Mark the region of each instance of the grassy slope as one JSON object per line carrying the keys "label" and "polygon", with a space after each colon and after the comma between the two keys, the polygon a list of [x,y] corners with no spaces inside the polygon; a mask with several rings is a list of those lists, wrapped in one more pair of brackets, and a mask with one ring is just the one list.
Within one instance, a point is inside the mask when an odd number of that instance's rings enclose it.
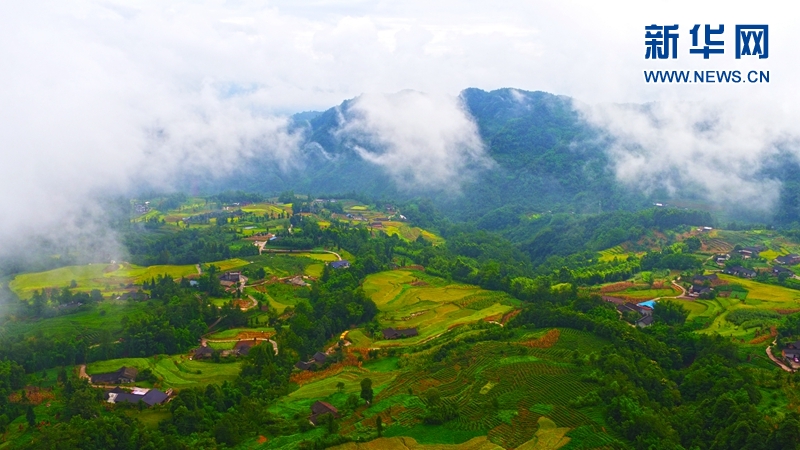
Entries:
{"label": "grassy slope", "polygon": [[[93,289],[100,289],[104,294],[128,290],[123,287],[132,284],[140,284],[144,281],[165,274],[174,278],[179,278],[197,275],[196,265],[160,265],[144,267],[126,263],[121,264],[92,264],[77,266],[68,266],[43,272],[21,274],[17,276],[9,283],[9,287],[22,298],[28,298],[33,295],[34,291],[50,288],[68,287],[73,279],[77,284],[77,291],[89,291]],[[234,258],[210,263],[224,271],[249,264],[242,259]]]}
{"label": "grassy slope", "polygon": [[[478,342],[457,357],[444,363],[435,363],[420,354],[406,353],[399,357],[389,357],[367,361],[360,367],[348,367],[334,375],[305,384],[273,406],[271,412],[287,417],[306,416],[312,403],[318,400],[327,401],[339,409],[343,416],[340,420],[340,431],[352,438],[375,439],[374,427],[376,416],[381,415],[385,428],[384,436],[392,439],[369,442],[365,448],[400,442],[414,444],[409,448],[507,448],[536,445],[536,441],[571,442],[593,448],[612,443],[614,438],[603,432],[604,422],[594,408],[573,409],[568,403],[578,395],[583,395],[593,389],[593,385],[580,380],[580,368],[571,363],[572,350],[589,353],[608,343],[588,333],[572,330],[560,330],[559,340],[550,348],[529,348],[509,342]],[[441,426],[423,425],[422,418],[428,409],[420,394],[435,386],[445,402],[457,405],[459,414],[456,419]],[[375,401],[368,409],[363,403],[353,412],[346,409],[346,396],[360,393],[360,380],[371,378],[375,392]],[[266,444],[266,448],[282,448],[312,437],[313,432],[279,438]],[[543,336],[549,330],[535,330],[518,338],[524,341]],[[448,335],[435,339],[440,344],[459,338]],[[338,382],[344,385],[341,391],[337,386]],[[559,439],[550,439],[557,434]]]}
{"label": "grassy slope", "polygon": [[[364,283],[364,289],[380,309],[379,320],[382,326],[400,328],[418,327],[419,336],[403,340],[402,344],[413,344],[444,332],[457,325],[474,322],[493,316],[499,316],[512,310],[519,302],[504,294],[488,291],[475,286],[458,284],[448,284],[443,280],[425,275],[421,272],[398,270],[369,275]],[[397,345],[401,341],[378,341],[376,345]]]}
{"label": "grassy slope", "polygon": [[[144,358],[123,358],[96,362],[88,364],[86,370],[87,374],[93,374],[114,371],[123,366],[135,367],[140,371],[147,368],[153,371],[157,377],[164,379],[160,386],[165,389],[172,388],[182,388],[202,386],[234,379],[239,374],[241,362],[227,363],[216,363],[189,360],[187,355],[159,355],[154,357]],[[143,385],[141,382],[136,385]]]}

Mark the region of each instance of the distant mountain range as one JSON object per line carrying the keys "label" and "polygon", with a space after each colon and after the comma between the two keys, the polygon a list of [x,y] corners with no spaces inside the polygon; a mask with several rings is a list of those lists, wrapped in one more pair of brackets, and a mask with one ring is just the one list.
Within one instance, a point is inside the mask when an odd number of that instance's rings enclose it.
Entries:
{"label": "distant mountain range", "polygon": [[[347,100],[325,111],[304,112],[292,116],[292,128],[303,135],[302,148],[293,168],[284,171],[271,161],[255,161],[233,176],[196,187],[204,191],[239,189],[252,192],[273,193],[290,190],[300,193],[323,194],[359,193],[379,198],[400,199],[422,196],[432,199],[439,208],[453,218],[472,220],[487,229],[500,229],[515,225],[521,215],[544,212],[589,213],[620,210],[639,210],[665,198],[664,192],[653,198],[637,189],[626,186],[615,178],[607,150],[611,138],[584,121],[573,105],[573,99],[538,91],[533,92],[507,88],[492,91],[470,88],[459,93],[463,108],[475,122],[486,149],[486,155],[496,163],[489,168],[476,168],[462,188],[459,196],[436,191],[409,190],[399,187],[384,168],[364,159],[356,146],[380,155],[380,145],[367,137],[348,132],[344,125],[359,118],[358,98]],[[773,217],[753,216],[746,211],[727,211],[736,217],[762,222],[792,223],[800,221],[800,168],[791,157],[777,157],[765,164],[762,176],[783,181],[778,206]]]}
{"label": "distant mountain range", "polygon": [[[555,211],[583,213],[604,210],[636,210],[649,204],[645,196],[618,184],[611,170],[602,135],[585,123],[574,108],[570,98],[541,92],[501,89],[488,92],[474,88],[461,91],[460,98],[468,114],[472,116],[486,145],[487,155],[496,162],[491,168],[478,170],[457,196],[402,190],[393,182],[384,169],[362,158],[353,147],[353,137],[337,132],[352,115],[355,98],[322,112],[303,112],[292,117],[295,131],[302,130],[305,137],[298,168],[283,171],[271,163],[254,163],[245,172],[206,187],[213,189],[229,188],[263,192],[278,192],[289,189],[305,193],[336,193],[357,192],[379,197],[398,198],[428,195],[445,211],[458,218],[475,218],[489,215],[494,220],[515,220],[520,211],[529,213]],[[370,142],[359,141],[359,145],[369,146]]]}

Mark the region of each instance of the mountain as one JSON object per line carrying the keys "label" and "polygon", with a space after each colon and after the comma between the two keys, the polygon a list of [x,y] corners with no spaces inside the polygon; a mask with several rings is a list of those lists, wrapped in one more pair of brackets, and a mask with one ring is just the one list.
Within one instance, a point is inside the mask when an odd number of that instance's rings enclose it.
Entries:
{"label": "mountain", "polygon": [[295,167],[287,171],[266,163],[254,164],[244,173],[223,181],[221,187],[273,193],[290,189],[300,192],[321,193],[361,192],[378,197],[400,198],[429,194],[442,210],[459,219],[481,218],[480,224],[487,229],[502,228],[519,219],[520,214],[553,211],[584,213],[621,209],[632,210],[648,205],[644,196],[619,185],[611,171],[603,135],[583,121],[569,97],[510,89],[487,91],[471,88],[461,92],[460,99],[466,112],[472,117],[486,146],[486,154],[496,163],[490,168],[475,171],[458,195],[432,195],[423,191],[407,191],[399,189],[382,168],[365,160],[354,148],[354,142],[372,151],[380,152],[380,144],[342,131],[342,124],[354,118],[354,98],[324,112],[304,112],[293,117],[293,130],[304,135],[302,151]]}

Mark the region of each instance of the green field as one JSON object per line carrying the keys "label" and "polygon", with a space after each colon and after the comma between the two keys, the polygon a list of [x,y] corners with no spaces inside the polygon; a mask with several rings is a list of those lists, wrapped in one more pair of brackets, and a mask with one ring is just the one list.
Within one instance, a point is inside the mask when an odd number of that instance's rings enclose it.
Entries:
{"label": "green field", "polygon": [[258,215],[268,215],[272,214],[277,215],[281,213],[286,213],[291,214],[291,206],[286,206],[282,207],[277,205],[266,203],[258,203],[241,207],[242,211],[247,212],[254,213]]}
{"label": "green field", "polygon": [[418,327],[419,336],[399,341],[379,341],[374,344],[380,346],[386,345],[411,344],[420,342],[442,333],[455,326],[482,320],[492,316],[501,316],[517,307],[520,302],[506,294],[484,290],[476,286],[457,284],[448,284],[443,280],[426,275],[421,272],[408,270],[385,271],[368,276],[364,283],[364,291],[373,299],[380,311],[378,318],[382,326],[400,328]]}
{"label": "green field", "polygon": [[8,321],[0,329],[0,334],[18,336],[37,336],[62,338],[66,336],[83,336],[88,338],[89,342],[96,342],[102,330],[110,330],[113,335],[122,330],[121,319],[126,316],[130,320],[134,320],[143,313],[143,309],[147,307],[146,303],[107,300],[88,310],[51,318],[28,321]]}
{"label": "green field", "polygon": [[631,288],[611,293],[608,295],[616,295],[644,300],[649,299],[665,297],[673,297],[681,294],[680,292],[670,289],[643,289]]}
{"label": "green field", "polygon": [[[148,368],[161,380],[155,385],[163,389],[174,388],[182,388],[202,386],[213,383],[219,383],[232,380],[239,374],[241,362],[223,363],[217,363],[189,360],[187,355],[159,355],[154,357],[144,358],[123,358],[91,363],[87,365],[86,372],[90,375],[98,373],[115,371],[123,366],[134,367],[141,371]],[[145,386],[144,382],[135,384]]]}
{"label": "green field", "polygon": [[260,332],[273,333],[276,331],[270,327],[257,327],[253,328],[233,328],[211,334],[205,337],[211,339],[217,340],[222,339],[233,339],[237,337],[239,333],[246,332]]}
{"label": "green field", "polygon": [[[414,444],[401,448],[453,448],[524,448],[537,438],[547,440],[549,435],[565,436],[579,448],[617,448],[615,438],[604,431],[605,423],[597,406],[573,407],[571,401],[594,390],[596,386],[581,379],[582,367],[573,364],[572,356],[574,349],[585,355],[594,352],[608,343],[590,333],[560,328],[560,336],[551,348],[530,348],[510,342],[481,342],[463,347],[440,362],[413,364],[422,354],[406,353],[399,357],[387,357],[367,361],[360,367],[347,367],[337,374],[305,384],[272,406],[270,412],[285,417],[306,416],[313,401],[321,400],[331,403],[341,411],[340,432],[355,440],[373,439],[375,418],[380,414],[385,424],[384,435],[386,439],[402,437],[404,442]],[[423,418],[432,407],[425,399],[426,392],[433,387],[439,392],[443,403],[457,405],[458,417],[440,426],[424,425]],[[365,378],[371,378],[376,396],[369,409],[361,402],[354,412],[346,407],[346,397],[360,392],[359,382]],[[265,444],[266,449],[292,447],[302,440],[312,439],[314,431],[278,438]],[[550,330],[533,330],[519,339],[526,340],[544,335]],[[373,446],[391,441],[370,441],[363,447],[348,446],[343,448],[382,448]],[[441,336],[434,343],[452,341]],[[486,332],[478,329],[463,334]],[[453,447],[439,447],[448,444]]]}
{"label": "green field", "polygon": [[411,241],[415,240],[420,236],[436,245],[443,243],[444,239],[433,233],[418,227],[413,227],[403,222],[393,221],[387,221],[382,224],[383,231],[390,236],[397,235],[406,240]]}
{"label": "green field", "polygon": [[793,308],[800,307],[800,291],[787,288],[780,286],[764,284],[751,280],[724,274],[718,274],[719,278],[732,284],[738,284],[745,288],[748,292],[748,298],[761,300],[770,303],[764,307],[771,309],[780,308]]}
{"label": "green field", "polygon": [[304,253],[291,253],[287,256],[298,257],[304,257],[319,261],[328,262],[337,261],[338,259],[335,254],[327,253],[311,253],[308,252]]}
{"label": "green field", "polygon": [[[165,274],[174,278],[196,276],[198,273],[195,265],[159,265],[144,267],[126,263],[115,264],[92,264],[76,266],[68,266],[43,272],[21,274],[16,276],[9,284],[10,289],[22,298],[29,298],[35,291],[50,288],[57,288],[68,287],[73,280],[78,284],[76,290],[81,291],[99,290],[107,296],[115,292],[124,292],[130,290],[127,286],[131,284],[140,284],[144,281]],[[204,264],[204,266],[212,264],[224,271],[247,265],[248,262],[237,258]]]}
{"label": "green field", "polygon": [[612,261],[616,259],[622,261],[627,259],[628,255],[620,245],[604,250],[600,251],[600,256],[599,260],[603,262],[608,262]]}

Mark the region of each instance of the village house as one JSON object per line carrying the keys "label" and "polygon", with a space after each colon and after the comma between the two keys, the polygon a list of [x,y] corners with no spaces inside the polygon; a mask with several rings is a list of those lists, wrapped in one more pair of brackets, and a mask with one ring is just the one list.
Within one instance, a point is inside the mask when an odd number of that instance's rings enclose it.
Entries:
{"label": "village house", "polygon": [[783,351],[783,356],[791,365],[795,365],[800,364],[800,341],[795,341],[794,343],[790,343]]}
{"label": "village house", "polygon": [[624,316],[627,313],[635,314],[639,316],[635,321],[635,325],[641,328],[649,326],[653,323],[653,319],[652,314],[653,310],[649,307],[627,302],[626,300],[620,298],[608,296],[602,296],[603,300],[613,304],[615,304],[617,311]]}
{"label": "village house", "polygon": [[775,258],[775,262],[782,265],[794,265],[800,263],[800,255],[794,254],[790,254],[781,256]]}
{"label": "village house", "polygon": [[758,257],[759,253],[766,250],[766,247],[762,246],[752,246],[750,247],[745,247],[741,249],[738,253],[742,256],[743,259],[748,259],[752,257]]}
{"label": "village house", "polygon": [[138,371],[136,368],[123,366],[115,372],[101,373],[89,376],[92,384],[122,384],[135,382]]}
{"label": "village house", "polygon": [[345,260],[340,260],[338,261],[334,261],[329,264],[332,269],[345,269],[350,267],[350,265],[349,261]]}
{"label": "village house", "polygon": [[308,286],[308,283],[304,281],[303,277],[299,275],[296,276],[285,280],[286,283],[294,286],[303,287]]}
{"label": "village house", "polygon": [[328,355],[322,352],[317,352],[307,361],[300,361],[295,364],[294,367],[300,370],[310,370],[315,367],[318,368],[323,366],[328,360]]}
{"label": "village house", "polygon": [[692,284],[700,285],[711,284],[717,282],[719,278],[716,274],[711,274],[709,275],[694,275],[692,278]]}
{"label": "village house", "polygon": [[200,347],[194,350],[192,356],[193,359],[205,359],[213,357],[214,350],[208,346],[206,342],[203,342]]}
{"label": "village house", "polygon": [[312,425],[316,426],[320,423],[320,419],[323,415],[327,414],[331,414],[334,418],[338,418],[339,416],[338,410],[335,407],[328,403],[323,401],[317,401],[311,405],[311,413],[309,419]]}
{"label": "village house", "polygon": [[418,336],[418,332],[416,328],[398,329],[390,328],[386,328],[382,332],[384,339],[392,339],[405,338],[409,337]]}
{"label": "village house", "polygon": [[709,295],[713,290],[712,288],[705,286],[701,284],[693,284],[690,289],[689,296],[693,297],[697,297],[705,295]]}
{"label": "village house", "polygon": [[126,402],[136,404],[140,402],[140,401],[151,407],[157,404],[163,403],[169,398],[169,394],[156,389],[152,389],[134,388],[131,392],[118,387],[117,387],[105,393],[104,398],[109,403],[117,403]]}
{"label": "village house", "polygon": [[652,314],[648,314],[643,316],[643,317],[636,321],[636,326],[640,328],[643,328],[652,325],[654,319]]}
{"label": "village house", "polygon": [[258,345],[258,341],[256,337],[251,340],[241,340],[237,342],[234,346],[233,353],[237,355],[244,356],[248,355],[250,350],[253,346]]}
{"label": "village house", "polygon": [[326,363],[328,358],[326,354],[322,352],[317,352],[312,356],[312,361],[318,365],[321,365]]}
{"label": "village house", "polygon": [[784,273],[790,276],[792,276],[795,274],[791,270],[785,267],[779,266],[773,266],[772,269],[772,273],[777,276],[783,273]]}
{"label": "village house", "polygon": [[220,277],[220,281],[223,282],[227,282],[232,283],[234,284],[239,283],[242,281],[242,277],[241,272],[235,271],[237,272],[227,272],[221,275]]}
{"label": "village house", "polygon": [[714,256],[714,260],[719,266],[723,266],[727,260],[728,261],[730,258],[730,254],[719,254]]}
{"label": "village house", "polygon": [[733,267],[727,268],[723,270],[723,273],[732,275],[737,276],[741,278],[755,278],[757,274],[755,270],[749,269],[739,266],[735,266]]}
{"label": "village house", "polygon": [[302,371],[309,370],[313,367],[312,363],[302,361],[298,361],[294,366],[296,368]]}

